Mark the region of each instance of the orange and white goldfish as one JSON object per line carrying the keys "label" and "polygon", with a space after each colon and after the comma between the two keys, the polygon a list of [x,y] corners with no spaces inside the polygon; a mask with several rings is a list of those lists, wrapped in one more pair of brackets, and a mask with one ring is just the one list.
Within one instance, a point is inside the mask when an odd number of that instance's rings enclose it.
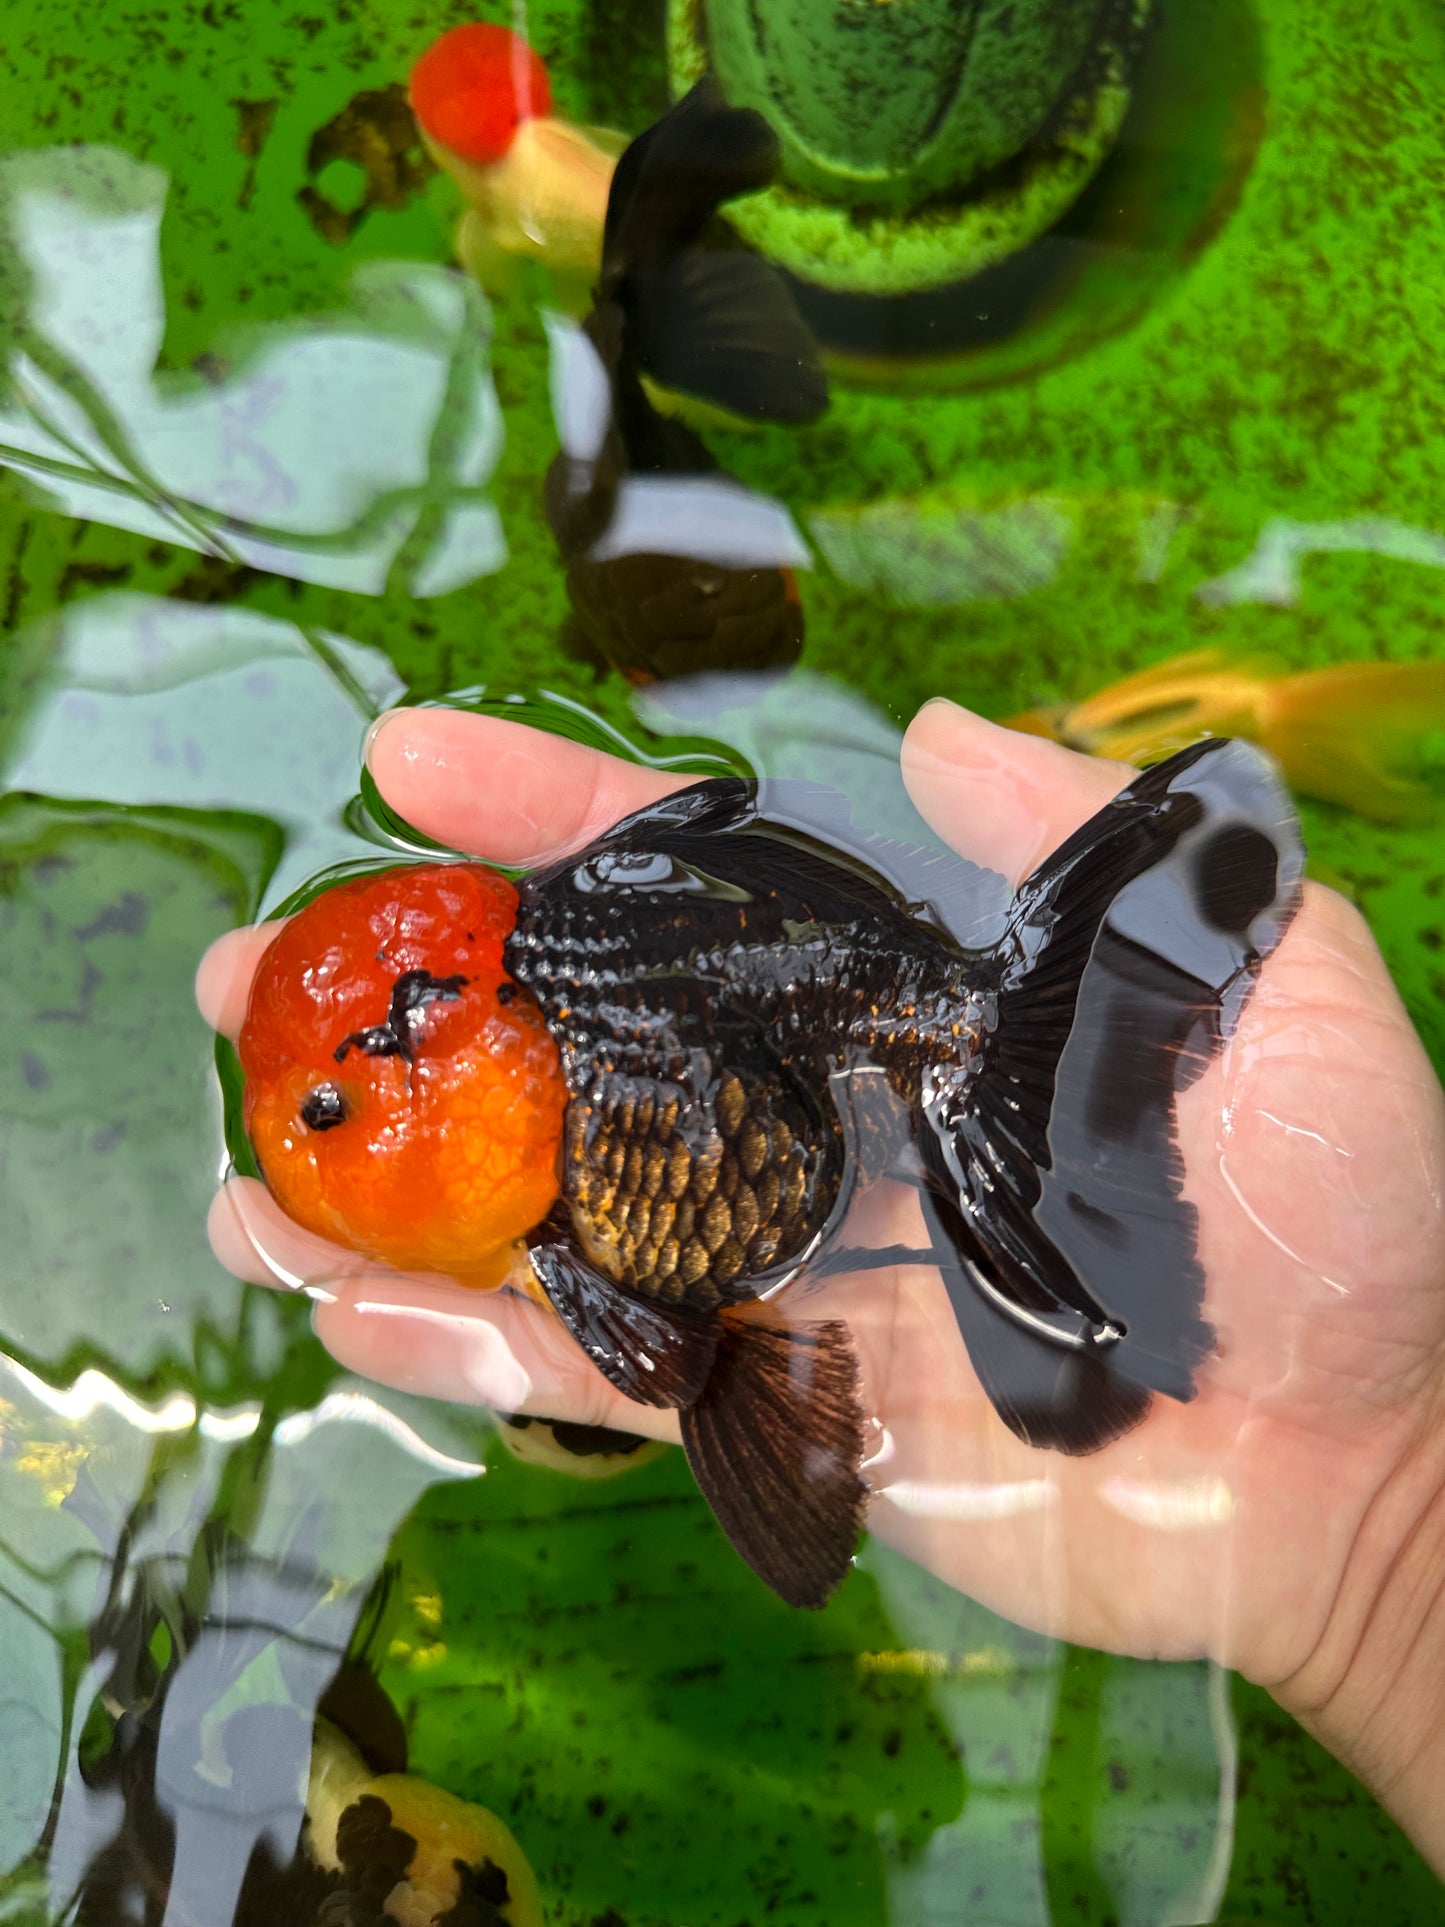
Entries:
{"label": "orange and white goldfish", "polygon": [[1445,661],[1402,663],[1366,661],[1282,674],[1264,658],[1235,659],[1214,648],[1176,657],[1120,681],[1077,704],[1031,710],[1007,719],[1009,726],[1082,750],[1144,767],[1206,737],[1229,736],[1250,739],[1272,755],[1295,791],[1386,823],[1426,819],[1445,796]]}
{"label": "orange and white goldfish", "polygon": [[612,177],[627,136],[610,130],[577,126],[552,111],[551,89],[544,64],[519,35],[497,24],[472,23],[448,30],[419,57],[410,77],[409,98],[427,153],[457,185],[468,204],[457,235],[457,252],[464,266],[491,292],[505,292],[520,262],[537,261],[552,271],[561,301],[580,310],[600,269],[604,223]]}

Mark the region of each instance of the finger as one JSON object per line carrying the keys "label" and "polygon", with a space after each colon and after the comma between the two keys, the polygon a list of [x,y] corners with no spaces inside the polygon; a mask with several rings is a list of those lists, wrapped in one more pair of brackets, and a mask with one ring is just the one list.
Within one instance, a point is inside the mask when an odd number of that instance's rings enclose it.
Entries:
{"label": "finger", "polygon": [[318,1296],[333,1288],[340,1279],[366,1270],[369,1262],[363,1255],[331,1243],[303,1229],[287,1216],[258,1180],[234,1176],[213,1197],[206,1226],[212,1249],[219,1262],[244,1282],[284,1289],[308,1289]]}
{"label": "finger", "polygon": [[674,1441],[678,1438],[677,1416],[626,1400],[598,1373],[551,1312],[513,1290],[475,1291],[441,1278],[383,1272],[361,1255],[325,1241],[293,1224],[257,1180],[234,1177],[215,1195],[207,1225],[217,1259],[237,1276],[253,1284],[305,1291],[317,1301],[316,1331],[337,1361],[362,1376],[422,1395],[625,1430]]}
{"label": "finger", "polygon": [[1135,773],[1125,765],[1082,755],[1046,740],[992,724],[944,699],[934,699],[919,712],[908,729],[902,749],[902,773],[913,802],[930,826],[964,856],[1004,875],[1016,885],[1076,829],[1123,788]]}
{"label": "finger", "polygon": [[258,925],[231,930],[214,941],[203,955],[195,978],[195,996],[202,1015],[209,1025],[235,1042],[245,1021],[253,978],[264,953],[281,929],[284,920],[278,919]]}
{"label": "finger", "polygon": [[391,711],[374,726],[366,751],[370,771],[390,806],[430,839],[494,862],[531,865],[580,847],[632,811],[667,794],[688,780],[640,766],[538,729],[498,718],[438,708]]}
{"label": "finger", "polygon": [[358,1375],[420,1395],[590,1425],[600,1425],[676,1442],[679,1435],[677,1414],[628,1401],[597,1371],[549,1309],[512,1290],[477,1293],[443,1280],[418,1280],[375,1273],[342,1282],[334,1297],[317,1304],[316,1332],[334,1359]]}

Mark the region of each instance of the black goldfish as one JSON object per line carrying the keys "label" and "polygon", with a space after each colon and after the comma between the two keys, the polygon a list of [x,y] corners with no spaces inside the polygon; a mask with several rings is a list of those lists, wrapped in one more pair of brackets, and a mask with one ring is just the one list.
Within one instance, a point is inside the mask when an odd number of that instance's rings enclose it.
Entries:
{"label": "black goldfish", "polygon": [[[1003,1421],[1025,1442],[1078,1454],[1100,1448],[1142,1419],[1155,1392],[1186,1401],[1210,1344],[1192,1208],[1181,1200],[1174,1100],[1227,1034],[1297,904],[1303,860],[1296,819],[1266,760],[1243,743],[1214,739],[1145,772],[1047,859],[1016,892],[1001,935],[969,942],[971,866],[844,831],[833,843],[807,827],[821,800],[796,786],[706,781],[634,814],[583,851],[524,879],[502,963],[535,997],[560,1052],[566,1087],[559,1201],[529,1240],[531,1265],[550,1301],[597,1367],[628,1397],[680,1411],[684,1445],[700,1486],[739,1552],[784,1600],[821,1605],[845,1572],[864,1518],[863,1423],[852,1340],[844,1323],[784,1324],[760,1303],[834,1271],[910,1259],[938,1265],[976,1373]],[[884,1174],[918,1188],[930,1236],[926,1253],[848,1251],[838,1240],[852,1194]]]}
{"label": "black goldfish", "polygon": [[[714,216],[725,201],[769,184],[779,165],[779,144],[761,115],[725,105],[714,80],[701,83],[623,153],[611,182],[599,280],[582,332],[592,354],[564,358],[559,413],[564,448],[548,472],[543,502],[567,567],[568,592],[589,643],[634,681],[666,679],[706,669],[786,668],[801,652],[804,619],[791,565],[807,557],[785,512],[725,476],[694,429],[654,405],[647,383],[755,420],[805,424],[826,407],[827,390],[814,343],[776,269],[736,244],[719,244]],[[616,527],[624,498],[628,512],[625,534]],[[732,530],[748,524],[741,553]]]}

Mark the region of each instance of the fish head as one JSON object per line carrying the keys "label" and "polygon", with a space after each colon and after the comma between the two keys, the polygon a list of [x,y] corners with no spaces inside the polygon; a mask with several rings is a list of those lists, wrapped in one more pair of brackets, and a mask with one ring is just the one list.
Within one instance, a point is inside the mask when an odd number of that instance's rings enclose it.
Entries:
{"label": "fish head", "polygon": [[500,160],[509,151],[519,127],[528,119],[547,116],[551,110],[551,92],[545,66],[522,37],[506,27],[489,23],[468,23],[445,32],[424,51],[413,67],[408,90],[410,103],[427,143],[474,165],[485,166]]}
{"label": "fish head", "polygon": [[282,927],[261,960],[239,1044],[246,1127],[268,1188],[288,1215],[312,1232],[399,1269],[446,1272],[479,1283],[500,1282],[514,1242],[544,1217],[555,1195],[565,1091],[558,1049],[533,998],[505,972],[501,951],[516,915],[517,893],[505,879],[477,864],[419,864],[356,878],[325,891]]}

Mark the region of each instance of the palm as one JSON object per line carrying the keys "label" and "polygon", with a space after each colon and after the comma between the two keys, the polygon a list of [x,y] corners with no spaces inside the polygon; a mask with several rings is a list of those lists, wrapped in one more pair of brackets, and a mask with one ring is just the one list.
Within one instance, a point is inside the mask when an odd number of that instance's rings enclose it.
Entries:
{"label": "palm", "polygon": [[[1445,1350],[1445,1295],[1439,1291],[1445,1196],[1445,1103],[1366,930],[1342,899],[1312,888],[1225,1052],[1181,1100],[1180,1137],[1219,1348],[1190,1407],[1159,1399],[1142,1427],[1095,1456],[1072,1460],[1026,1448],[1001,1426],[972,1375],[940,1278],[920,1267],[835,1279],[805,1297],[797,1314],[847,1320],[863,1361],[866,1404],[879,1420],[871,1527],[952,1582],[1009,1615],[1083,1642],[1146,1654],[1216,1653],[1267,1681],[1285,1676],[1314,1644],[1365,1509],[1418,1430],[1425,1389]],[[317,1322],[327,1346],[354,1370],[417,1390],[676,1436],[674,1415],[629,1405],[594,1370],[547,1311],[518,1294],[480,1298],[440,1281],[358,1274],[359,1262],[284,1225],[257,1186],[230,1187],[212,1220],[218,1251],[241,1275],[275,1283],[259,1248],[299,1278],[331,1282]],[[505,723],[419,711],[378,739],[372,767],[392,806],[435,838],[498,860],[524,862],[579,844],[668,785],[656,775]],[[990,728],[945,705],[922,713],[905,748],[905,776],[922,813],[974,858],[1018,878],[1121,785],[1124,771]],[[234,1031],[262,938],[241,932],[207,958],[200,989],[207,1011]],[[915,1199],[887,1185],[863,1201],[869,1243],[921,1243]]]}

